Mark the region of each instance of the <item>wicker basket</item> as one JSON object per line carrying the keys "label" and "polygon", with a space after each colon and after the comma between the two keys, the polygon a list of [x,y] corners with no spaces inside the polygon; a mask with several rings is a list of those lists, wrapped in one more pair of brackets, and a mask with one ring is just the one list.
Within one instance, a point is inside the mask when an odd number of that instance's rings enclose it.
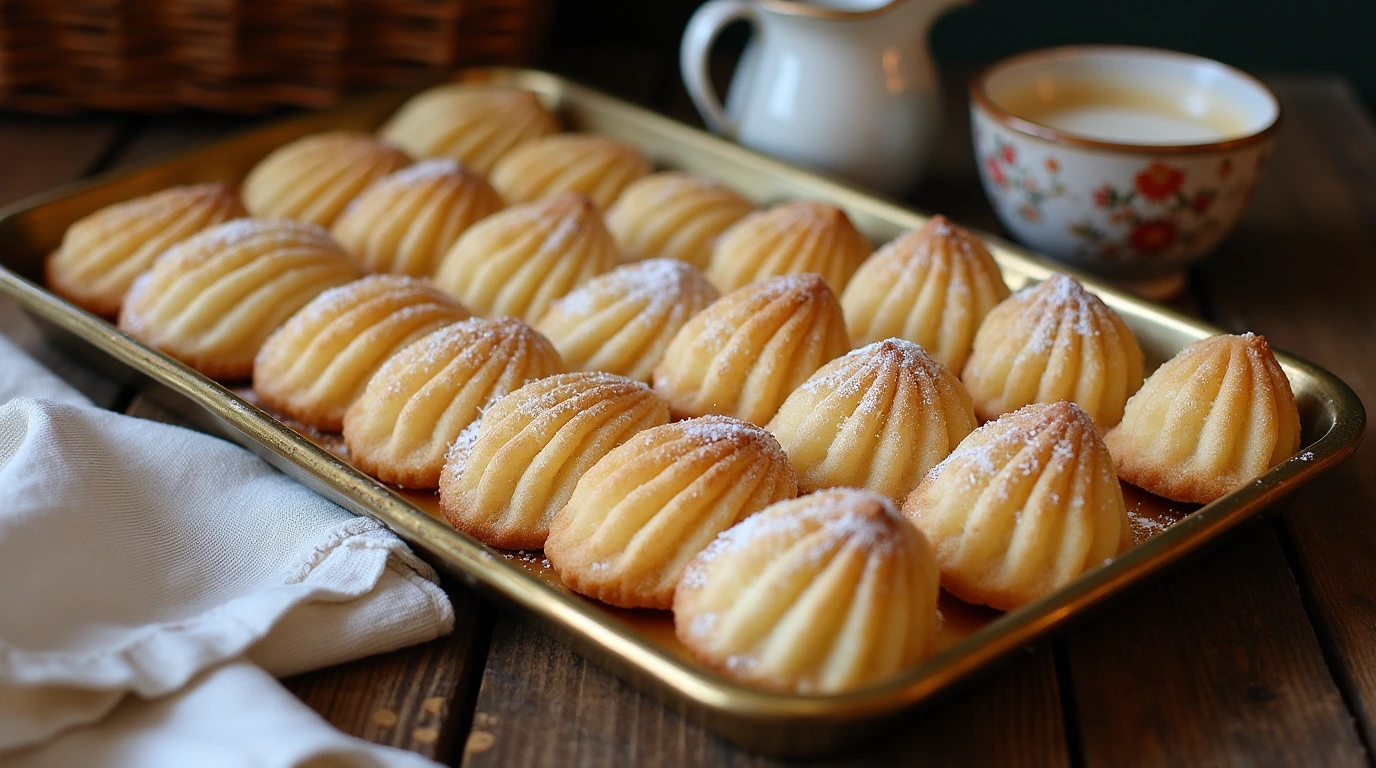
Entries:
{"label": "wicker basket", "polygon": [[190,107],[226,111],[256,111],[280,105],[321,106],[333,103],[351,86],[411,83],[439,70],[470,63],[524,63],[531,59],[543,31],[549,0],[0,0],[0,108],[47,112],[99,109],[156,111]]}

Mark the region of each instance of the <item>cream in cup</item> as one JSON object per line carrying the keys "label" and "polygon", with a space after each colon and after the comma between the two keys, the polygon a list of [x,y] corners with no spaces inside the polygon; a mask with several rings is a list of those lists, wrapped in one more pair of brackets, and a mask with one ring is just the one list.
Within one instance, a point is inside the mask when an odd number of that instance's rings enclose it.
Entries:
{"label": "cream in cup", "polygon": [[1234,225],[1252,194],[1279,124],[1281,106],[1272,92],[1250,75],[1209,59],[1169,51],[1121,46],[1073,46],[1031,52],[1000,61],[971,83],[972,128],[976,158],[985,189],[1002,223],[1016,239],[1043,253],[1157,296],[1171,294],[1184,284],[1183,269],[1212,250]]}

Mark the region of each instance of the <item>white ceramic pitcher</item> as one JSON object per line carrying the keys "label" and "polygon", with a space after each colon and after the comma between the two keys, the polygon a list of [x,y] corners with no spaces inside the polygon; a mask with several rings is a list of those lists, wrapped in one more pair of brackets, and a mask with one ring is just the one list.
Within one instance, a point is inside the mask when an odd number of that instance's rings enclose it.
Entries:
{"label": "white ceramic pitcher", "polygon": [[[687,26],[681,45],[681,69],[687,89],[710,129],[753,148],[893,194],[905,192],[916,183],[941,122],[941,98],[927,47],[928,27],[940,13],[961,0],[710,0],[698,9]],[[709,74],[710,49],[723,27],[736,20],[750,21],[756,33],[735,72],[725,109],[712,89]]]}

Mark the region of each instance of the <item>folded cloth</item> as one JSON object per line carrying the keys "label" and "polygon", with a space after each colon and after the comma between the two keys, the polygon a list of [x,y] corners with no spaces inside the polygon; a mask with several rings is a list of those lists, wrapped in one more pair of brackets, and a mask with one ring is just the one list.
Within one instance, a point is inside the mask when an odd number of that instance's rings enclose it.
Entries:
{"label": "folded cloth", "polygon": [[292,674],[429,640],[451,630],[455,616],[434,572],[379,523],[350,514],[285,477],[246,451],[208,435],[97,409],[0,336],[0,585],[0,723],[0,765],[316,765],[430,765],[412,753],[374,745],[336,732],[267,675]]}
{"label": "folded cloth", "polygon": [[209,768],[283,768],[299,766],[386,766],[390,768],[437,768],[435,763],[411,752],[384,747],[343,735],[295,698],[261,668],[245,660],[214,666],[182,690],[153,700],[131,697],[96,726],[74,729],[37,748],[0,755],[0,764],[8,768],[71,768],[77,766],[155,766]]}

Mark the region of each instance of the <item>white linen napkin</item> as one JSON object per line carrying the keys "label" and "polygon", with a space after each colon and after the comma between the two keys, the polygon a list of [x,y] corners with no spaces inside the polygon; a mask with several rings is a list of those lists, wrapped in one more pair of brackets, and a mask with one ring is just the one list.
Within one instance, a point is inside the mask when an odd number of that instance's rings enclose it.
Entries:
{"label": "white linen napkin", "polygon": [[426,641],[451,631],[455,615],[432,570],[378,523],[350,514],[287,478],[239,447],[194,431],[100,410],[0,336],[0,710],[0,765],[297,766],[328,758],[331,765],[390,766],[434,765],[415,754],[372,744],[337,732],[272,679]]}

